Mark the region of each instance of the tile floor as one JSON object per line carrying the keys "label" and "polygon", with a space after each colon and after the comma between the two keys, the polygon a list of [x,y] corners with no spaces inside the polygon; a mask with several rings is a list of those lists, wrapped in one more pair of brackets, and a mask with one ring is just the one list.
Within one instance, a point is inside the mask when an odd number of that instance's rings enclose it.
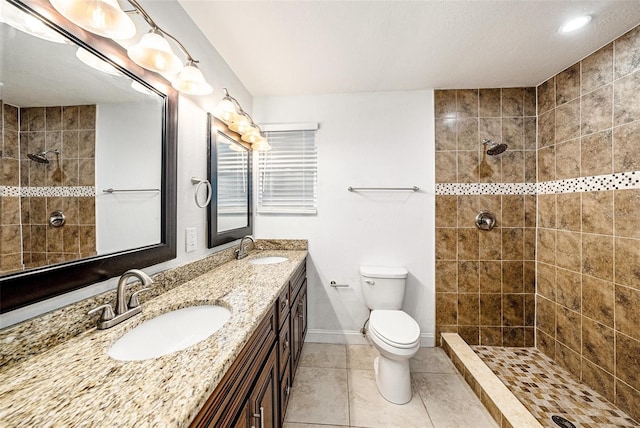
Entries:
{"label": "tile floor", "polygon": [[292,389],[292,393],[285,418],[284,428],[324,428],[347,427],[373,428],[378,427],[408,428],[413,427],[458,428],[471,427],[476,428],[493,427],[497,425],[444,353],[441,348],[422,348],[411,361],[413,397],[409,403],[401,406],[387,402],[378,393],[373,370],[373,360],[378,354],[373,346],[305,343],[300,364]]}
{"label": "tile floor", "polygon": [[472,346],[472,348],[488,366],[526,407],[545,428],[558,427],[550,418],[554,415],[560,415],[581,428],[604,428],[639,427],[635,421],[586,385],[577,381],[569,373],[540,351],[534,348],[512,348],[481,346]]}

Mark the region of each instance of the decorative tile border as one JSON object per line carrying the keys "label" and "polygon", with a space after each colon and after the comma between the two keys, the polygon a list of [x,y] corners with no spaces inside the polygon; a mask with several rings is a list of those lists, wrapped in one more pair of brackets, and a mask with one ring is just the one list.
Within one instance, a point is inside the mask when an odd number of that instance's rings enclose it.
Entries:
{"label": "decorative tile border", "polygon": [[627,189],[636,189],[640,188],[640,171],[626,172],[596,176],[584,177],[537,183],[537,194],[572,193],[580,192],[599,191]]}
{"label": "decorative tile border", "polygon": [[436,183],[436,195],[529,195],[585,192],[630,189],[640,189],[640,171],[632,171],[619,173],[595,176],[574,178],[536,183]]}
{"label": "decorative tile border", "polygon": [[437,183],[436,187],[435,195],[497,195],[501,194],[522,195],[536,195],[536,183]]}
{"label": "decorative tile border", "polygon": [[26,187],[22,188],[15,186],[0,186],[0,196],[5,197],[90,197],[95,196],[95,186],[69,186],[47,187]]}

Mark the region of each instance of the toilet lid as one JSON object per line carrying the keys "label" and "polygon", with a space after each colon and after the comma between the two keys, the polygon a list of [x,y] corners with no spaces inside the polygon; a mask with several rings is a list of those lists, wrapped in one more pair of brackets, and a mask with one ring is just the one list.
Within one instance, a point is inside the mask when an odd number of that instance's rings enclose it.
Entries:
{"label": "toilet lid", "polygon": [[375,332],[378,337],[393,346],[404,347],[414,345],[419,338],[420,332],[419,326],[413,318],[401,310],[374,310],[371,314],[369,322],[369,328]]}

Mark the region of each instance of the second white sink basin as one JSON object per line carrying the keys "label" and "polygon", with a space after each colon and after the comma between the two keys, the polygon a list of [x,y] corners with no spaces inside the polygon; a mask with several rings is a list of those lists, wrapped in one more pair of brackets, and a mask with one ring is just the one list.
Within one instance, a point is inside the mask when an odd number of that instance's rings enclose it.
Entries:
{"label": "second white sink basin", "polygon": [[187,348],[207,338],[218,330],[227,322],[231,315],[230,310],[221,306],[208,305],[183,308],[163,314],[144,322],[118,339],[108,351],[108,355],[115,359],[125,361],[134,361],[155,358]]}
{"label": "second white sink basin", "polygon": [[274,264],[280,263],[288,260],[288,258],[287,257],[277,256],[271,256],[267,257],[264,257],[252,259],[248,261],[251,264],[257,265]]}

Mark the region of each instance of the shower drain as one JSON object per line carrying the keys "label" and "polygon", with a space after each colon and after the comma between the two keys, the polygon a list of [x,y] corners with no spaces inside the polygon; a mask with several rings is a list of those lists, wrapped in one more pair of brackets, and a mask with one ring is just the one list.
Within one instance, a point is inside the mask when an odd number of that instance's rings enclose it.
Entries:
{"label": "shower drain", "polygon": [[576,428],[576,426],[571,422],[563,417],[557,415],[553,415],[551,418],[556,425],[563,428]]}

